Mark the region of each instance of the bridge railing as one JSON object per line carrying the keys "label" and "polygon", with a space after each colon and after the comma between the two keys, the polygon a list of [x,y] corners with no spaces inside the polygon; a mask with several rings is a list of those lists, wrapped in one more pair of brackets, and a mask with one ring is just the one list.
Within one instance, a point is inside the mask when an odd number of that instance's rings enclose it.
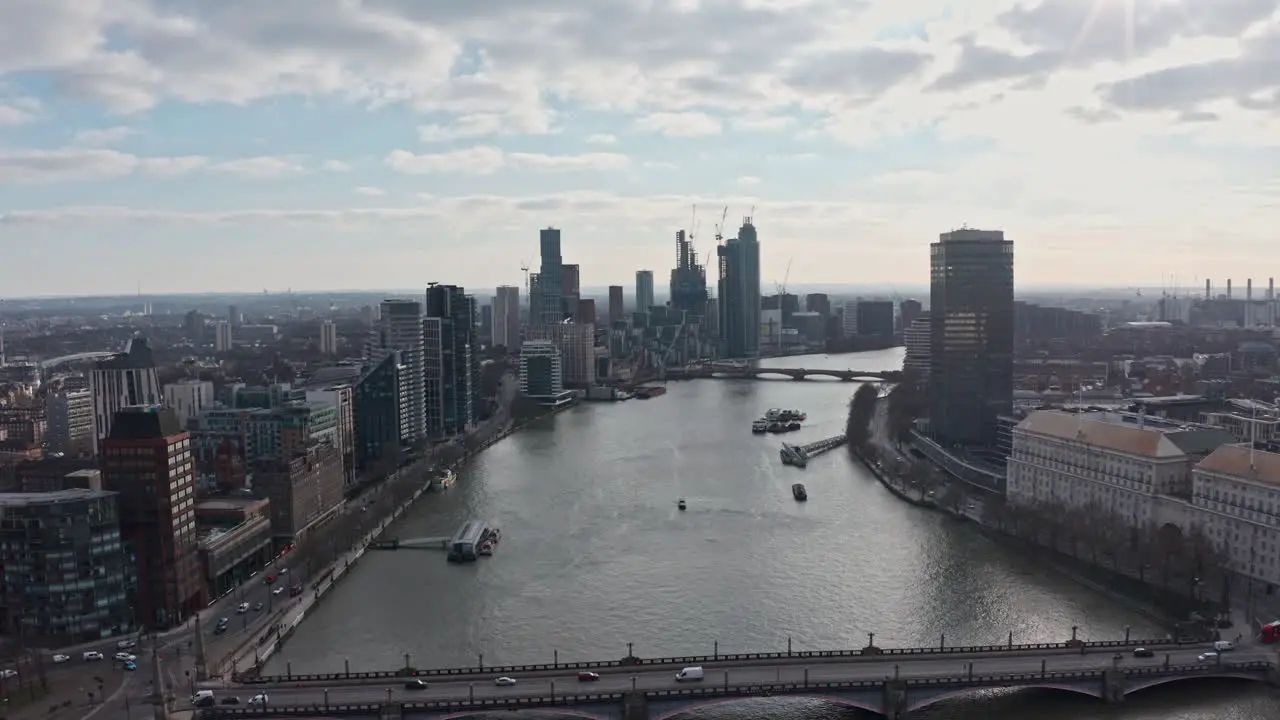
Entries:
{"label": "bridge railing", "polygon": [[[881,690],[885,680],[871,680],[810,682],[774,682],[720,685],[711,680],[700,686],[643,691],[648,700],[662,700],[760,696]],[[458,700],[428,700],[401,703],[404,712],[444,711],[449,712],[478,711],[498,708],[571,707],[624,701],[625,693],[597,693],[593,694],[562,694]],[[1106,670],[1086,670],[989,674],[925,678],[906,678],[901,681],[909,688],[968,687],[1003,686],[1068,681],[1098,680],[1105,675]],[[217,707],[203,709],[201,718],[218,718],[283,716],[312,716],[379,713],[382,703],[345,704],[332,703],[323,705],[251,707]],[[1207,676],[1244,672],[1264,672],[1271,668],[1271,662],[1254,661],[1241,663],[1201,664],[1172,666],[1126,667],[1118,668],[1125,677],[1164,676]]]}
{"label": "bridge railing", "polygon": [[[270,684],[385,679],[409,677],[446,678],[451,676],[506,675],[563,671],[623,671],[634,668],[680,667],[699,665],[729,665],[768,662],[832,661],[842,659],[951,655],[1010,654],[1035,651],[1062,651],[1077,649],[1082,643],[1069,641],[1055,643],[999,644],[938,648],[866,648],[854,650],[827,650],[755,653],[727,653],[651,658],[636,658],[608,661],[592,661],[443,668],[404,668],[382,671],[288,674],[284,675],[254,675],[247,673],[236,676],[233,680],[246,684]],[[1173,638],[1118,640],[1083,642],[1085,648],[1101,649],[1125,647],[1167,647],[1179,645]]]}

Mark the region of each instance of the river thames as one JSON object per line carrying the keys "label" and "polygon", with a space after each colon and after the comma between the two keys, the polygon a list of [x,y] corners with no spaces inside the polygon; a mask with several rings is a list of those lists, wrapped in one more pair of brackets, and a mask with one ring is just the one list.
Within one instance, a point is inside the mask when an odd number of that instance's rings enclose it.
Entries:
{"label": "river thames", "polygon": [[[458,484],[448,492],[427,496],[390,531],[399,538],[446,536],[471,517],[490,521],[503,531],[497,554],[470,565],[450,565],[439,550],[372,551],[301,627],[267,671],[325,672],[402,666],[407,652],[417,667],[491,665],[622,658],[631,642],[638,657],[759,651],[806,650],[862,647],[872,632],[880,646],[927,646],[995,643],[1063,641],[1077,624],[1083,638],[1163,635],[1153,622],[999,545],[967,525],[906,505],[888,493],[841,449],[812,460],[805,471],[781,466],[778,436],[752,436],[749,423],[770,407],[802,409],[809,420],[786,440],[804,443],[841,433],[854,384],[819,380],[697,381],[670,384],[668,394],[649,401],[583,405],[519,432],[486,451],[459,472]],[[1119,706],[1052,692],[989,693],[920,710],[911,717],[965,720],[1037,717],[1046,720],[1259,720],[1280,717],[1280,696],[1262,687],[1208,681],[1139,693]],[[685,720],[831,720],[874,716],[816,700],[778,699],[737,702],[687,713]],[[763,364],[784,367],[881,370],[901,368],[902,349],[868,353],[776,359]],[[809,491],[808,503],[794,502],[789,487],[801,480]]]}

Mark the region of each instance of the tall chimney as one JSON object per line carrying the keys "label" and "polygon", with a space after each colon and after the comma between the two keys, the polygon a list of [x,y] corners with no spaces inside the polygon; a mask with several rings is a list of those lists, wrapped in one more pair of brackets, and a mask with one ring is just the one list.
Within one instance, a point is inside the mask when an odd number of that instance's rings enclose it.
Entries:
{"label": "tall chimney", "polygon": [[1232,280],[1227,278],[1226,289],[1226,299],[1229,300],[1232,298]]}
{"label": "tall chimney", "polygon": [[1254,310],[1252,296],[1252,278],[1246,279],[1246,299],[1244,316],[1245,326],[1251,328],[1254,324]]}
{"label": "tall chimney", "polygon": [[1211,280],[1206,277],[1205,284],[1205,300],[1212,300],[1211,289]]}
{"label": "tall chimney", "polygon": [[1276,308],[1275,285],[1274,278],[1269,278],[1269,283],[1267,296],[1268,306],[1268,311],[1267,316],[1268,322],[1268,326],[1274,328],[1276,323]]}

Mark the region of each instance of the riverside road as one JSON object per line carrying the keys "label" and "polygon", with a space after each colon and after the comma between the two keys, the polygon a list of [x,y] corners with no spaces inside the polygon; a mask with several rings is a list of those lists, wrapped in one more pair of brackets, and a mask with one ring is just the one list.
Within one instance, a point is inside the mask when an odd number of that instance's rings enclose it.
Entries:
{"label": "riverside road", "polygon": [[[468,565],[450,565],[439,551],[406,550],[371,553],[310,615],[265,671],[270,674],[331,672],[397,669],[408,653],[415,667],[494,666],[623,658],[630,644],[638,657],[759,652],[863,647],[870,632],[882,647],[952,646],[1005,643],[1063,642],[1076,626],[1085,640],[1163,635],[1157,623],[1048,570],[1038,559],[1018,554],[957,521],[902,504],[840,450],[814,458],[805,470],[781,466],[779,442],[802,444],[841,433],[854,384],[816,378],[806,382],[707,380],[669,383],[666,396],[617,404],[586,404],[534,425],[495,445],[462,469],[454,489],[424,497],[390,532],[399,537],[445,536],[473,516],[492,522],[503,530],[497,554]],[[1259,720],[1280,717],[1280,703],[1263,687],[1205,681],[1134,695],[1121,709],[1059,694],[989,692],[921,710],[913,719],[1000,720],[1035,716],[1038,720]],[[862,716],[821,701],[791,698],[753,701],[691,711],[681,720],[824,720]],[[901,367],[901,349],[851,355],[778,359],[778,367],[884,370]],[[774,406],[807,412],[803,430],[783,436],[752,436],[749,422]],[[797,481],[807,485],[809,502],[795,503],[789,488]]]}

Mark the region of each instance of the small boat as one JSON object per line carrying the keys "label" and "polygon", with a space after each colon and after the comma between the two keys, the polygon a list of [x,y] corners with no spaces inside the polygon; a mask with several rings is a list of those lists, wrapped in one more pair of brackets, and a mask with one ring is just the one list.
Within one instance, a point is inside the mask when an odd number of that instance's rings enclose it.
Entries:
{"label": "small boat", "polygon": [[795,483],[792,487],[793,498],[797,501],[807,501],[807,492],[804,485],[800,483]]}
{"label": "small boat", "polygon": [[796,421],[792,421],[786,425],[788,431],[796,431],[801,429],[802,427],[801,423]]}
{"label": "small boat", "polygon": [[682,498],[678,500],[677,506],[680,511],[685,511],[687,508],[686,500]]}
{"label": "small boat", "polygon": [[481,546],[478,553],[483,556],[492,556],[494,551],[494,546],[493,542],[484,542]]}
{"label": "small boat", "polygon": [[758,419],[752,422],[751,429],[753,434],[765,434],[768,430],[769,424],[767,420],[763,419]]}

